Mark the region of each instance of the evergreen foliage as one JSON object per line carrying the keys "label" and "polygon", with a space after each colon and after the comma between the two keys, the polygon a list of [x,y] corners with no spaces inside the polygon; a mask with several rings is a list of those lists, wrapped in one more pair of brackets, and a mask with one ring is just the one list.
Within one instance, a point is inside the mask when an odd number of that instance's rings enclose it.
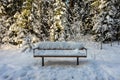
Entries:
{"label": "evergreen foliage", "polygon": [[24,38],[29,37],[31,37],[31,42],[33,43],[39,41],[61,41],[78,40],[80,39],[80,35],[84,35],[89,34],[93,35],[93,39],[96,41],[102,41],[111,40],[109,39],[115,40],[119,39],[120,33],[120,1],[118,0],[0,0],[0,43],[10,43],[16,45],[20,44],[24,42]]}

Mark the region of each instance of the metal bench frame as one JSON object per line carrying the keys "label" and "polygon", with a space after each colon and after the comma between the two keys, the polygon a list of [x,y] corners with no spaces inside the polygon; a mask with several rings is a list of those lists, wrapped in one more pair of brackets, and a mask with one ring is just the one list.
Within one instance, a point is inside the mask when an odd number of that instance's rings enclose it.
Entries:
{"label": "metal bench frame", "polygon": [[73,57],[77,58],[77,65],[79,65],[79,58],[83,58],[87,57],[87,49],[83,47],[78,50],[85,50],[85,55],[45,55],[35,54],[35,50],[75,50],[73,49],[46,49],[44,48],[40,49],[42,48],[37,48],[33,49],[33,57],[37,58],[35,57],[41,57],[42,59],[42,66],[44,66],[44,58],[47,57],[67,57],[67,58],[69,57]]}

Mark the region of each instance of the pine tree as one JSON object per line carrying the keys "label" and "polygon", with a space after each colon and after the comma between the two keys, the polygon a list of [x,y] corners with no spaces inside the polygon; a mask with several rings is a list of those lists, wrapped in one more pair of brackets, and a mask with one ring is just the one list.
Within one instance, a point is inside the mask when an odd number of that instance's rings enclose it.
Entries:
{"label": "pine tree", "polygon": [[[99,2],[98,7],[99,5],[98,9],[99,10],[95,12],[97,12],[94,17],[95,17],[94,20],[93,32],[94,30],[96,34],[94,35],[99,36],[95,38],[98,38],[98,41],[102,36],[102,41],[104,41],[110,39],[115,39],[114,35],[115,36],[116,35],[116,15],[118,10],[117,9],[114,4],[116,4],[116,2],[114,1],[106,1],[100,0],[102,1],[97,1]],[[119,16],[118,19],[117,20],[119,20]]]}
{"label": "pine tree", "polygon": [[10,39],[14,40],[12,42],[16,44],[21,44],[23,40],[21,40],[27,36],[30,36],[32,32],[32,28],[31,21],[32,20],[31,15],[32,4],[32,0],[26,0],[22,2],[24,3],[23,4],[20,11],[21,12],[17,11],[16,12],[13,16],[14,20],[15,20],[13,24],[11,25],[9,29],[11,37],[13,37]]}
{"label": "pine tree", "polygon": [[10,27],[14,22],[14,21],[13,17],[16,12],[21,10],[21,6],[23,1],[22,0],[18,0],[17,2],[14,0],[1,0],[0,3],[0,24],[2,25],[0,25],[2,32],[1,30],[2,42],[4,43],[8,42],[6,43],[10,42],[12,37],[9,33],[10,33],[9,29]]}
{"label": "pine tree", "polygon": [[62,20],[64,21],[66,19],[62,19],[65,18],[63,17],[65,10],[66,10],[65,5],[62,1],[63,0],[55,0],[54,7],[54,11],[53,20],[53,24],[50,28],[50,40],[52,41],[61,40],[59,41],[64,40],[64,26],[62,24]]}

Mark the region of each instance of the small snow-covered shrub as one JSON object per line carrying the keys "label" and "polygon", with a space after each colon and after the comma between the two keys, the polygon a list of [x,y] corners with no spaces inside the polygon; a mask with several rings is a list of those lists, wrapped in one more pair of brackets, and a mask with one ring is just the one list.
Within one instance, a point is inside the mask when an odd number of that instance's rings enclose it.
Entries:
{"label": "small snow-covered shrub", "polygon": [[32,46],[31,39],[30,37],[26,37],[26,39],[25,37],[22,45],[22,52],[30,52],[32,50]]}

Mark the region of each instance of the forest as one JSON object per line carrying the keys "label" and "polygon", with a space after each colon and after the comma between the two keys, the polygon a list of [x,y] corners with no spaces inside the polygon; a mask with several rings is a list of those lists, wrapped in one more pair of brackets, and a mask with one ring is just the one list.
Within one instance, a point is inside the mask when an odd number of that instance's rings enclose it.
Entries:
{"label": "forest", "polygon": [[8,43],[15,45],[21,44],[23,43],[25,38],[30,38],[32,43],[38,42],[41,41],[79,41],[81,35],[84,36],[89,35],[93,36],[90,38],[94,41],[104,41],[111,40],[116,41],[114,40],[119,40],[120,32],[120,0],[0,0],[0,42],[1,44]]}

